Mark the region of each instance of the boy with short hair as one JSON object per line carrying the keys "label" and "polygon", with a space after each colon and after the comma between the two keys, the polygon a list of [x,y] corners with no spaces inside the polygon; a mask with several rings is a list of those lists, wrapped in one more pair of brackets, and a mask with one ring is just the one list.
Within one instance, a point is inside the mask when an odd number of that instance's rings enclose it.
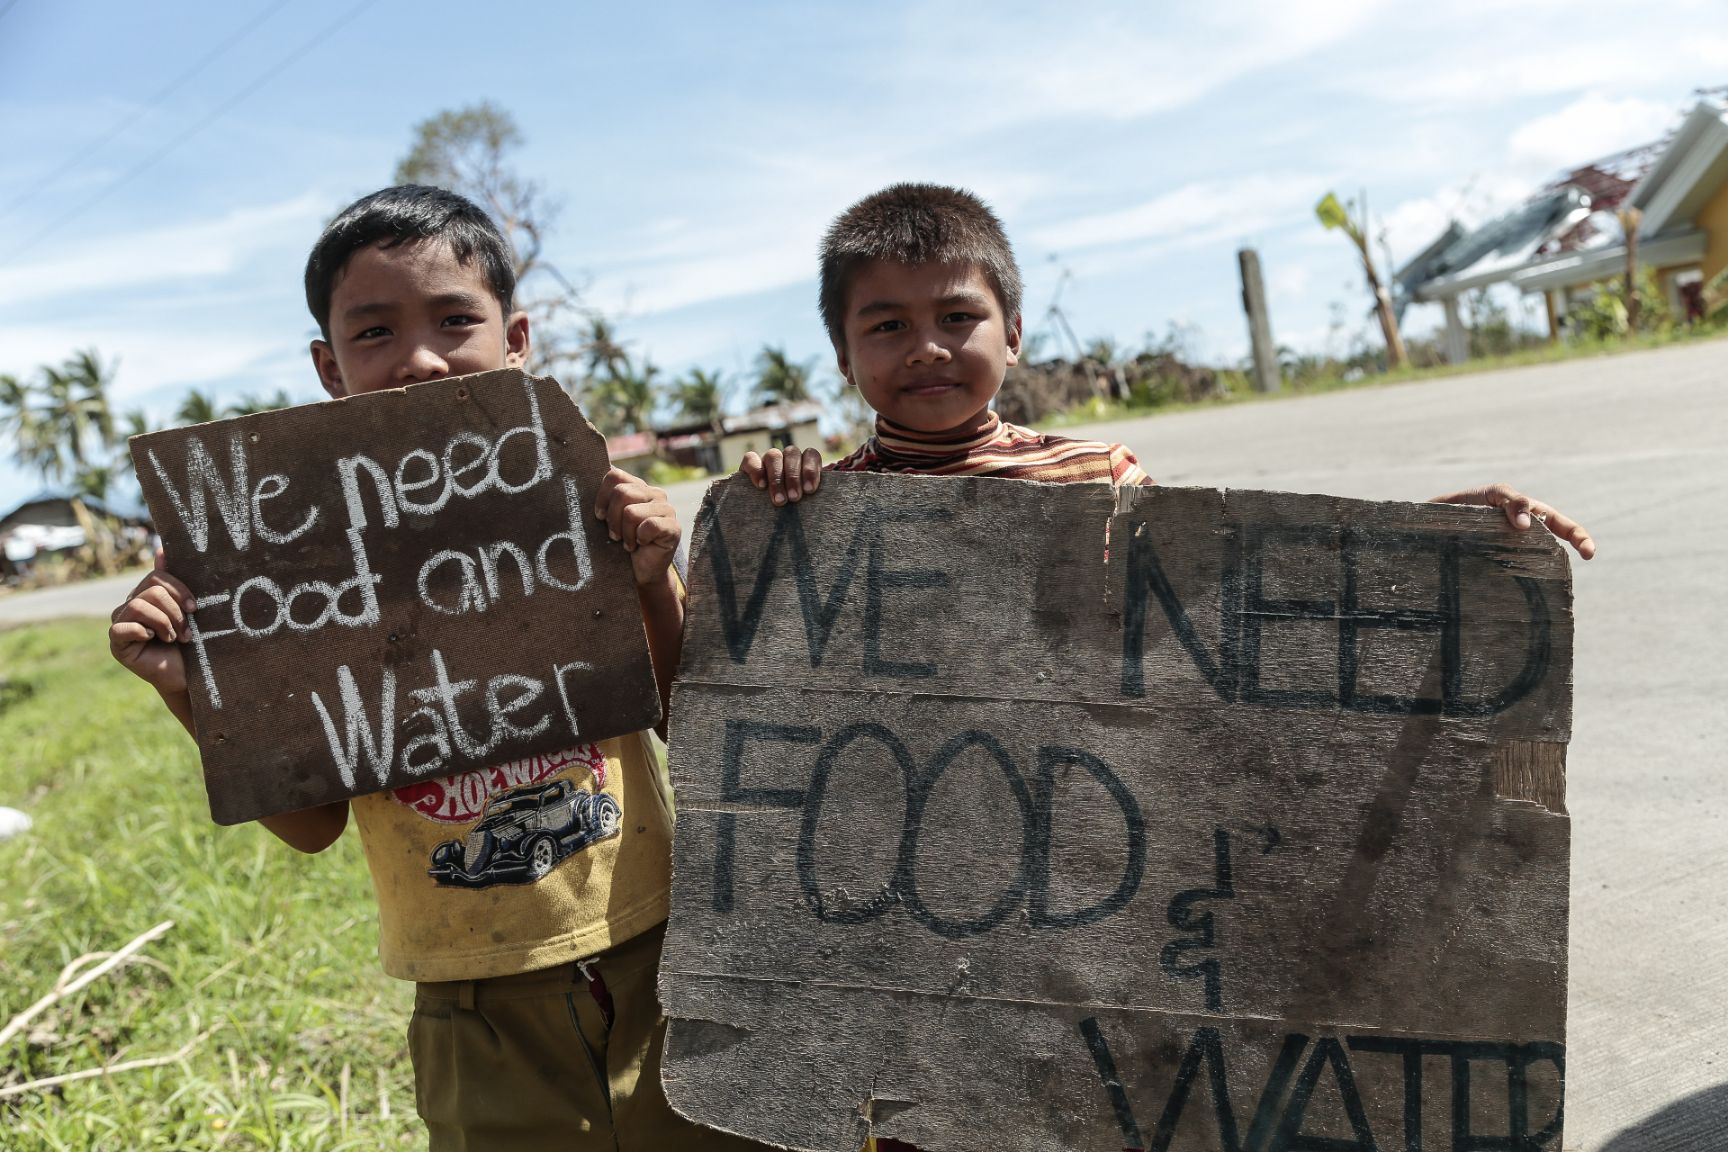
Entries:
{"label": "boy with short hair", "polygon": [[[826,466],[828,470],[948,476],[986,476],[1047,482],[1154,483],[1125,446],[1045,434],[1004,422],[989,407],[1022,349],[1021,279],[1005,230],[987,204],[963,189],[903,182],[868,196],[841,214],[827,232],[820,249],[820,310],[842,374],[876,413],[875,432],[857,451]],[[746,454],[740,469],[779,506],[818,489],[823,466],[817,450],[789,448]],[[1442,502],[1501,506],[1514,527],[1525,530],[1538,521],[1588,559],[1595,545],[1581,525],[1501,483],[1437,498]],[[872,1139],[865,1152],[918,1152],[900,1140]]]}
{"label": "boy with short hair", "polygon": [[[874,433],[857,451],[826,466],[828,470],[1009,478],[1054,482],[1153,483],[1127,447],[1041,433],[1004,422],[989,408],[1010,367],[1017,363],[1022,347],[1021,280],[1011,247],[998,218],[979,198],[961,189],[903,182],[868,196],[842,213],[828,230],[820,250],[820,310],[842,374],[877,414]],[[1589,560],[1596,547],[1586,531],[1571,519],[1501,483],[1435,498],[1439,502],[1498,506],[1519,530],[1540,522]],[[740,469],[778,505],[816,491],[823,467],[817,450],[788,448],[746,454]]]}
{"label": "boy with short hair", "polygon": [[[761,1146],[690,1123],[670,1110],[658,1077],[665,1025],[657,1000],[656,973],[669,904],[671,809],[659,780],[653,734],[646,732],[260,821],[301,852],[319,852],[337,840],[352,813],[362,839],[379,906],[381,963],[390,975],[419,982],[409,1033],[418,1107],[434,1150],[749,1149]],[[530,347],[529,319],[513,306],[515,270],[504,238],[483,211],[459,195],[433,188],[401,185],[358,200],[328,225],[311,252],[305,275],[307,302],[321,330],[310,351],[325,391],[338,398],[446,377],[525,365]],[[462,838],[490,803],[561,780],[612,796],[624,813],[617,831],[569,855],[538,880],[477,888],[445,886],[428,870],[437,845]],[[595,511],[631,556],[656,679],[665,703],[680,654],[684,601],[671,563],[682,532],[663,492],[614,467],[603,482]],[[159,567],[113,614],[109,645],[117,660],[151,684],[189,732],[193,730],[182,649],[194,592]]]}

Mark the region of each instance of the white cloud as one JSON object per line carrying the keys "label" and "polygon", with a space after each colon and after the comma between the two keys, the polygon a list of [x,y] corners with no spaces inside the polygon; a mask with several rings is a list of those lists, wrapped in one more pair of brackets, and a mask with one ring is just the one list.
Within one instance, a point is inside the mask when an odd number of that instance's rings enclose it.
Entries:
{"label": "white cloud", "polygon": [[0,269],[0,306],[36,304],[63,297],[176,282],[198,282],[234,272],[260,251],[286,244],[304,250],[329,211],[329,197],[308,192],[289,200],[254,207],[238,208],[220,217],[124,233],[80,237],[50,257]]}
{"label": "white cloud", "polygon": [[1100,245],[1150,241],[1162,246],[1191,246],[1240,237],[1274,226],[1299,221],[1324,192],[1326,182],[1315,175],[1254,175],[1238,180],[1209,180],[1187,184],[1130,208],[1080,217],[1037,229],[1029,235],[1033,244],[1048,250],[1081,249]]}
{"label": "white cloud", "polygon": [[1594,91],[1556,111],[1529,121],[1514,132],[1509,140],[1509,157],[1514,163],[1558,172],[1659,138],[1678,121],[1677,109],[1672,103],[1635,97],[1613,98]]}
{"label": "white cloud", "polygon": [[[1379,0],[1338,0],[1322,5],[1291,4],[1285,0],[1214,0],[1208,4],[1128,8],[1127,20],[1117,13],[1100,14],[1088,6],[1050,6],[1033,19],[1002,22],[1003,40],[976,56],[959,78],[982,94],[983,103],[1016,121],[1068,116],[1126,120],[1181,108],[1244,76],[1312,54],[1353,34],[1384,4]],[[946,59],[943,68],[924,70],[925,76],[952,76],[955,60]]]}
{"label": "white cloud", "polygon": [[60,362],[76,349],[95,347],[105,359],[119,361],[111,399],[119,406],[167,395],[177,398],[185,389],[230,380],[244,380],[239,392],[267,392],[282,387],[303,394],[317,385],[303,345],[283,338],[284,333],[265,334],[241,331],[206,334],[193,341],[182,331],[121,323],[96,322],[77,325],[0,327],[0,347],[6,350],[0,370],[26,376],[40,365]]}
{"label": "white cloud", "polygon": [[752,245],[734,231],[730,237],[737,245],[708,251],[687,259],[635,264],[597,275],[590,299],[604,310],[643,315],[767,291],[814,279],[816,266],[814,242],[809,235],[760,236],[761,243]]}
{"label": "white cloud", "polygon": [[1353,67],[1338,70],[1334,82],[1339,89],[1380,100],[1445,108],[1502,106],[1519,99],[1595,91],[1682,93],[1689,84],[1720,83],[1728,70],[1728,33],[1723,30],[1721,0],[1667,0],[1633,10],[1610,0],[1452,0],[1420,10],[1404,7],[1375,30],[1382,50],[1364,55]]}
{"label": "white cloud", "polygon": [[776,290],[816,280],[818,244],[833,216],[857,199],[898,180],[914,179],[967,186],[979,190],[1000,214],[1010,216],[1048,190],[1054,181],[1045,174],[970,155],[961,161],[950,155],[930,156],[926,142],[891,139],[868,150],[837,144],[764,152],[746,152],[729,157],[725,171],[688,170],[680,183],[690,190],[675,210],[623,230],[608,229],[580,263],[594,272],[587,295],[592,304],[611,312],[644,316]]}

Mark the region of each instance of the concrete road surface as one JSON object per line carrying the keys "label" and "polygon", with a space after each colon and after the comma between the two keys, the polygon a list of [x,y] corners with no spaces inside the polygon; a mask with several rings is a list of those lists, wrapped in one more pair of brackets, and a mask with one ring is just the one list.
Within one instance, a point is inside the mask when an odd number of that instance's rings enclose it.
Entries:
{"label": "concrete road surface", "polygon": [[144,569],[134,573],[109,579],[97,580],[37,591],[0,596],[0,627],[37,620],[69,616],[107,616],[144,574]]}
{"label": "concrete road surface", "polygon": [[[1728,566],[1728,341],[1348,393],[1116,423],[1071,433],[1127,443],[1164,483],[1278,489],[1372,498],[1419,499],[1504,478],[1550,501],[1589,526],[1601,547],[1596,561],[1576,564],[1576,720],[1569,760],[1568,804],[1574,820],[1567,1147],[1606,1152],[1698,1152],[1728,1148],[1728,756],[1728,602],[1721,596]],[[130,580],[86,592],[66,590],[0,599],[0,621],[84,611],[106,614]],[[671,492],[685,524],[691,523],[705,484],[687,484]]]}

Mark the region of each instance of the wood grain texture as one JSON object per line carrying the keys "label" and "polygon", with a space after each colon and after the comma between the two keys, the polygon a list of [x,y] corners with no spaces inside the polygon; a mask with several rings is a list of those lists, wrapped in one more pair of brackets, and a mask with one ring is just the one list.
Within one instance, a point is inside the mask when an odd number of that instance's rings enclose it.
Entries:
{"label": "wood grain texture", "polygon": [[1566,559],[1550,541],[1509,534],[1490,512],[1261,493],[1156,488],[1136,493],[1002,481],[831,475],[803,506],[776,511],[752,488],[715,486],[696,529],[684,670],[673,704],[672,757],[681,817],[660,993],[671,1021],[664,1077],[673,1104],[699,1121],[789,1148],[853,1150],[870,1131],[932,1149],[1558,1148],[1564,1059],[1569,825],[1564,813],[1564,743],[1570,727],[1571,597]]}
{"label": "wood grain texture", "polygon": [[199,745],[213,818],[228,824],[457,773],[653,726],[659,705],[627,554],[609,543],[591,508],[608,465],[603,439],[555,383],[512,369],[150,434],[130,442],[137,473],[165,546],[167,566],[201,598],[187,660]]}

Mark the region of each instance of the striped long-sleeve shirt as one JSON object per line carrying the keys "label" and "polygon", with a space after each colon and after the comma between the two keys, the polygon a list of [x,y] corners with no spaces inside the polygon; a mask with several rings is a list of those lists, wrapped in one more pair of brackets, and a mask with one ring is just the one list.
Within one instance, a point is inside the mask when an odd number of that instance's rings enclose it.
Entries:
{"label": "striped long-sleeve shirt", "polygon": [[829,470],[847,472],[876,472],[955,476],[986,476],[1057,483],[1094,482],[1128,485],[1153,483],[1130,450],[1123,445],[1075,439],[1043,433],[1005,422],[992,412],[987,426],[963,437],[914,431],[877,418],[875,434],[853,453],[826,466]]}

